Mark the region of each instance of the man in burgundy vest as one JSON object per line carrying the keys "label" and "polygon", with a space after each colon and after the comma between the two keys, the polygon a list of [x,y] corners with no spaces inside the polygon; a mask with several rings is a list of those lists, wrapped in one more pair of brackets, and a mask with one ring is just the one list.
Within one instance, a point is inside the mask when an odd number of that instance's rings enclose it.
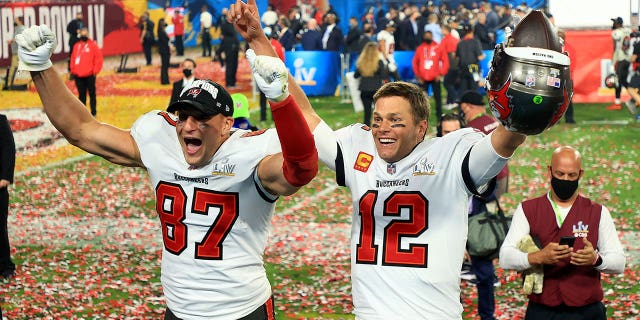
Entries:
{"label": "man in burgundy vest", "polygon": [[[500,251],[500,265],[505,269],[525,270],[537,265],[543,265],[544,278],[542,292],[530,294],[525,319],[606,319],[606,308],[602,302],[603,292],[600,280],[601,273],[623,273],[625,265],[625,256],[610,213],[607,208],[580,195],[578,191],[578,183],[584,172],[581,165],[581,154],[570,146],[562,146],[554,151],[548,168],[551,179],[551,191],[547,194],[522,202],[515,211],[510,229]],[[521,252],[518,248],[518,241],[527,235],[531,236],[541,250],[531,253]],[[576,237],[572,246],[559,243],[562,236]]]}

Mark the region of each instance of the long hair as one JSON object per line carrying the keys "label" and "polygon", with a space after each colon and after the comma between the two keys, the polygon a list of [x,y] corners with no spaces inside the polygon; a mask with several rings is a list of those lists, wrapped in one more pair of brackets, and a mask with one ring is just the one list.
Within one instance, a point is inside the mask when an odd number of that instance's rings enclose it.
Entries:
{"label": "long hair", "polygon": [[379,59],[378,47],[375,42],[368,42],[363,49],[356,62],[356,67],[359,71],[362,76],[366,77],[370,77],[374,75],[378,70],[380,57]]}

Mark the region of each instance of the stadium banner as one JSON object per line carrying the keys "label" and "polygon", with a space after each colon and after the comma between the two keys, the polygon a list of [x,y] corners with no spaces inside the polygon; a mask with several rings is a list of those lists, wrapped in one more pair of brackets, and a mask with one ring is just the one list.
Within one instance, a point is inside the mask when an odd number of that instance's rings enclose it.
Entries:
{"label": "stadium banner", "polygon": [[142,51],[137,24],[138,17],[142,11],[135,12],[141,1],[146,5],[146,1],[132,0],[113,0],[75,1],[46,1],[28,1],[0,2],[0,66],[10,66],[11,52],[9,40],[13,38],[15,17],[23,17],[24,23],[27,28],[33,25],[45,24],[49,26],[58,39],[58,44],[54,50],[52,60],[57,61],[68,59],[70,50],[69,43],[69,35],[66,31],[67,24],[76,17],[76,13],[80,11],[83,13],[83,19],[88,29],[90,38],[95,40],[105,56],[138,52]]}
{"label": "stadium banner", "polygon": [[340,56],[339,52],[317,51],[289,51],[285,53],[285,64],[296,81],[308,96],[333,96],[340,82],[341,68]]}

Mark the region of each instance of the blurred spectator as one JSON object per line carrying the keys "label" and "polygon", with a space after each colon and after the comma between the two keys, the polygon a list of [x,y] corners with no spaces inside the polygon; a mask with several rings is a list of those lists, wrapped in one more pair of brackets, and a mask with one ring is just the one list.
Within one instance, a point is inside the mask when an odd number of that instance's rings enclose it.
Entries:
{"label": "blurred spectator", "polygon": [[439,119],[438,124],[437,132],[437,137],[441,137],[446,135],[452,132],[460,129],[464,127],[464,121],[459,114],[455,113],[449,113],[445,114],[442,114]]}
{"label": "blurred spectator", "polygon": [[174,102],[177,101],[183,88],[189,86],[194,81],[198,79],[195,76],[196,62],[190,58],[186,58],[181,64],[181,69],[182,79],[177,81],[173,83],[172,94],[170,100],[169,105]]}
{"label": "blurred spectator", "polygon": [[396,25],[394,21],[388,21],[386,25],[384,30],[380,31],[377,35],[377,41],[379,46],[379,50],[385,59],[386,63],[390,64],[389,67],[390,72],[394,72],[398,69],[394,59],[393,54],[395,50],[395,39],[393,35],[396,29]]}
{"label": "blurred spectator", "polygon": [[201,7],[200,22],[200,32],[202,43],[202,57],[211,57],[211,39],[210,30],[212,26],[213,20],[213,16],[208,11],[208,7],[206,4]]}
{"label": "blurred spectator", "polygon": [[291,51],[295,45],[296,37],[290,28],[290,22],[287,17],[281,16],[278,21],[278,26],[280,30],[279,33],[279,40],[283,47],[285,51]]}
{"label": "blurred spectator", "polygon": [[[67,24],[66,29],[67,33],[69,34],[69,38],[68,42],[69,46],[69,57],[71,57],[76,42],[78,41],[79,37],[80,30],[85,26],[83,20],[83,14],[81,10],[76,13],[76,18],[72,20]],[[70,71],[71,60],[69,60],[68,69]],[[153,29],[153,24],[151,28]]]}
{"label": "blurred spectator", "polygon": [[322,39],[323,49],[327,51],[340,51],[343,45],[343,34],[340,28],[337,24],[337,19],[336,15],[332,13],[328,13],[325,17],[325,20],[322,29]]}
{"label": "blurred spectator", "polygon": [[458,44],[456,52],[456,56],[459,60],[459,92],[463,92],[471,90],[477,90],[479,86],[478,83],[481,79],[480,74],[480,62],[485,56],[478,40],[473,37],[473,27],[468,24],[464,24],[462,28],[464,35],[462,39]]}
{"label": "blurred spectator", "polygon": [[442,36],[441,28],[439,23],[437,14],[433,13],[430,13],[427,19],[427,23],[424,27],[424,31],[429,31],[432,33],[433,37],[433,41],[440,43],[442,39],[443,35]]}
{"label": "blurred spectator", "polygon": [[308,51],[318,51],[322,50],[322,34],[315,19],[310,19],[307,23],[306,28],[303,33],[300,40],[303,50]]}
{"label": "blurred spectator", "polygon": [[15,156],[16,154],[14,138],[10,126],[9,122],[4,114],[0,114],[0,276],[4,279],[8,280],[14,277],[15,273],[15,265],[11,259],[11,251],[8,234],[8,225],[7,227],[9,208],[9,185],[13,183],[14,179]]}
{"label": "blurred spectator", "polygon": [[172,18],[172,23],[174,27],[174,43],[176,51],[177,56],[184,56],[184,44],[183,40],[184,32],[184,17],[179,9],[176,8],[174,11],[174,15]]}
{"label": "blurred spectator", "polygon": [[424,28],[421,21],[421,13],[418,10],[412,11],[409,17],[400,23],[398,33],[399,46],[398,46],[400,50],[410,51],[414,51],[420,43],[420,33]]}
{"label": "blurred spectator", "polygon": [[443,76],[447,74],[449,67],[449,60],[447,54],[442,47],[433,40],[433,36],[430,31],[423,32],[423,41],[417,48],[413,57],[412,64],[413,71],[418,82],[428,95],[429,88],[432,88],[436,109],[436,115],[442,114],[441,81]]}
{"label": "blurred spectator", "polygon": [[356,62],[356,70],[354,74],[354,78],[360,78],[359,88],[364,110],[364,118],[363,123],[370,127],[371,122],[373,103],[373,97],[376,91],[383,85],[385,81],[389,80],[389,73],[387,67],[380,57],[377,45],[373,42],[369,42],[365,46],[362,52],[359,56]]}
{"label": "blurred spectator", "polygon": [[449,69],[443,80],[443,84],[447,92],[447,96],[445,109],[449,110],[453,108],[458,98],[458,91],[457,84],[459,69],[459,63],[456,54],[457,44],[459,43],[459,39],[455,37],[451,34],[451,27],[447,25],[442,26],[443,39],[440,45],[447,54],[449,61]]}
{"label": "blurred spectator", "polygon": [[221,40],[219,50],[224,53],[225,71],[225,82],[227,89],[234,89],[236,85],[236,75],[238,67],[239,42],[235,28],[232,23],[228,22],[226,18],[229,9],[225,8],[222,11],[222,15],[220,20],[220,24]]}
{"label": "blurred spectator", "polygon": [[359,43],[362,33],[359,28],[358,19],[352,16],[349,20],[349,30],[345,39],[345,51],[348,53],[352,53],[356,54],[359,53],[360,46]]}
{"label": "blurred spectator", "polygon": [[160,82],[162,85],[166,85],[170,84],[168,74],[168,70],[170,62],[170,56],[171,52],[169,43],[170,39],[166,31],[166,26],[165,19],[161,18],[158,22],[157,32],[158,38],[158,51],[160,55],[161,59],[161,63]]}
{"label": "blurred spectator", "polygon": [[294,36],[295,37],[297,37],[302,29],[303,25],[302,23],[300,11],[298,7],[294,6],[289,9],[287,19],[288,17],[289,23],[289,28]]}
{"label": "blurred spectator", "polygon": [[495,34],[497,26],[498,26],[499,22],[499,17],[497,13],[493,10],[490,2],[485,2],[482,7],[482,13],[483,11],[486,15],[486,24],[489,31],[490,32]]}
{"label": "blurred spectator", "polygon": [[613,55],[611,61],[612,61],[614,70],[618,80],[616,83],[615,92],[615,103],[605,108],[608,110],[621,110],[621,92],[623,87],[626,89],[628,85],[627,79],[629,72],[630,61],[629,63],[631,53],[629,52],[630,46],[630,37],[631,29],[623,26],[623,19],[620,17],[610,19],[613,23],[612,29],[613,49]]}
{"label": "blurred spectator", "polygon": [[269,4],[266,11],[262,14],[261,19],[261,21],[264,27],[269,27],[273,28],[277,23],[278,21],[278,17],[277,13],[274,9],[273,5]]}
{"label": "blurred spectator", "polygon": [[11,64],[10,64],[3,88],[4,89],[11,89],[14,85],[15,76],[18,66],[18,45],[15,40],[15,36],[21,33],[25,30],[24,22],[22,16],[16,16],[14,19],[14,28],[13,37],[9,40],[11,48]]}
{"label": "blurred spectator", "polygon": [[474,27],[474,37],[480,42],[482,50],[493,50],[495,45],[493,32],[491,33],[486,23],[486,14],[483,12],[479,12],[477,15],[477,21]]}
{"label": "blurred spectator", "polygon": [[448,20],[448,26],[450,27],[450,31],[451,35],[457,39],[459,39],[461,38],[459,33],[458,30],[460,27],[460,26],[456,17],[455,16],[451,16]]}
{"label": "blurred spectator", "polygon": [[[570,73],[571,79],[574,79],[574,71],[576,67],[576,63],[577,59],[576,50],[571,44],[567,42],[565,32],[562,30],[558,30],[557,32],[563,46],[563,51],[567,54],[570,59]],[[570,100],[564,116],[566,123],[571,124],[575,124],[574,115],[574,110],[572,101]],[[638,98],[640,99],[640,95]]]}
{"label": "blurred spectator", "polygon": [[144,12],[139,23],[139,27],[141,31],[140,40],[142,45],[147,67],[152,64],[152,47],[155,43],[156,39],[155,37],[154,30],[155,24],[150,18],[148,12]]}
{"label": "blurred spectator", "polygon": [[74,77],[74,79],[78,92],[78,99],[86,106],[86,93],[89,92],[90,100],[90,106],[91,114],[95,117],[97,113],[96,88],[96,76],[101,71],[103,64],[103,55],[101,50],[98,46],[96,42],[88,37],[88,29],[84,26],[79,33],[79,41],[75,44],[73,53],[71,59],[71,73]]}

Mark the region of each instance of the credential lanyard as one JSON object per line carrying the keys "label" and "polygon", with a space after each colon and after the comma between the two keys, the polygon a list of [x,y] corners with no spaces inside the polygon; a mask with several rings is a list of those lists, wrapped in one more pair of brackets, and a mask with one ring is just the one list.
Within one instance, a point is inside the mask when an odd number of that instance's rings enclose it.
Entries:
{"label": "credential lanyard", "polygon": [[555,214],[558,226],[561,227],[563,223],[564,219],[561,214],[559,207],[557,205],[552,199],[549,193],[548,192],[547,196],[551,204]]}

